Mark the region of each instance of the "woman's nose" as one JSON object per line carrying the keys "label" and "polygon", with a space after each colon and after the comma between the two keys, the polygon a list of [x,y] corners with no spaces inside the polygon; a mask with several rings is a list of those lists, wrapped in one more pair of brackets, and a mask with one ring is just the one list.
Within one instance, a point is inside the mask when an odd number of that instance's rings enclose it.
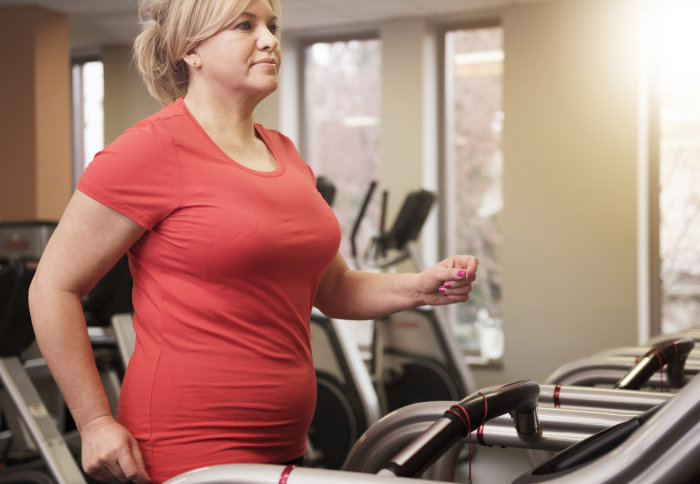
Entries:
{"label": "woman's nose", "polygon": [[267,28],[263,28],[261,34],[258,39],[258,48],[261,50],[274,50],[279,43],[278,38]]}

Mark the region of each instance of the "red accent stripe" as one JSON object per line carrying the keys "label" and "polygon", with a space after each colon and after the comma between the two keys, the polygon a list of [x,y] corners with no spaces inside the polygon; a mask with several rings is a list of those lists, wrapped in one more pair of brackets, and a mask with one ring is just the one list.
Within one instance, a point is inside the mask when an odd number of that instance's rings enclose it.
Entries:
{"label": "red accent stripe", "polygon": [[553,397],[554,408],[560,408],[560,398],[561,384],[558,384],[554,386]]}
{"label": "red accent stripe", "polygon": [[487,418],[488,407],[488,403],[487,398],[482,392],[477,393],[482,396],[484,403],[484,412],[481,424],[483,426]]}
{"label": "red accent stripe", "polygon": [[484,425],[487,418],[488,408],[488,402],[487,398],[483,392],[479,392],[483,399],[484,405],[484,412],[481,424],[478,428],[477,433],[477,437],[478,441],[481,445],[485,445],[483,435]]}
{"label": "red accent stripe", "polygon": [[664,355],[662,351],[654,346],[646,355],[654,354],[657,358],[660,368],[659,367],[660,379],[660,391],[663,392],[663,368],[666,363]]}
{"label": "red accent stripe", "polygon": [[[471,424],[469,415],[465,408],[458,404],[454,404],[448,411],[454,414],[460,418],[465,426],[467,430],[468,440],[468,475],[467,479],[470,483],[471,479],[471,455],[472,451],[471,446]],[[460,409],[463,413],[464,417],[454,410],[455,408]]]}
{"label": "red accent stripe", "polygon": [[450,408],[448,411],[449,413],[453,414],[459,418],[465,427],[467,433],[469,432],[469,428],[465,419],[461,415]]}
{"label": "red accent stripe", "polygon": [[280,477],[279,484],[287,484],[288,478],[292,471],[296,466],[294,465],[289,465],[284,468],[284,469]]}

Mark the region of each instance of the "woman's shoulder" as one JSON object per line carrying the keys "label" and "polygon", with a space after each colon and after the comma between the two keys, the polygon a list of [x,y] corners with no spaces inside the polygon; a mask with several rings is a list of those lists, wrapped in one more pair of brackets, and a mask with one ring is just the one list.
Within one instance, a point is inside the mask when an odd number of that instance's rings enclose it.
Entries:
{"label": "woman's shoulder", "polygon": [[143,154],[160,152],[173,142],[173,132],[172,125],[182,124],[186,117],[179,103],[175,102],[164,107],[158,111],[139,121],[125,131],[105,147],[105,151],[111,151],[116,150]]}
{"label": "woman's shoulder", "polygon": [[132,127],[126,130],[125,133],[133,131],[137,133],[147,133],[152,134],[160,131],[163,135],[167,131],[167,127],[171,125],[181,124],[188,121],[187,112],[181,99],[179,99],[163,107],[159,110],[135,123]]}

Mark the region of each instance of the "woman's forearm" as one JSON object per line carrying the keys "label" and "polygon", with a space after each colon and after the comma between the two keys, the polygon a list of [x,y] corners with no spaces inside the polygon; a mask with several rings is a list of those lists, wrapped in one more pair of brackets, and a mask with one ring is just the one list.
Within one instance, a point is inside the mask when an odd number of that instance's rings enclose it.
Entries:
{"label": "woman's forearm", "polygon": [[336,282],[331,295],[321,309],[329,317],[354,320],[363,320],[376,319],[396,312],[423,304],[419,294],[414,290],[416,274],[407,273],[396,274],[371,273],[362,271],[348,270]]}
{"label": "woman's forearm", "polygon": [[46,246],[29,291],[30,310],[38,344],[53,376],[62,392],[79,430],[95,419],[102,417],[112,417],[109,403],[97,370],[81,303],[82,296],[93,288],[100,279],[144,232],[143,228],[120,213],[94,200],[81,192],[76,191],[71,199],[61,220]]}
{"label": "woman's forearm", "polygon": [[63,292],[42,286],[41,278],[37,277],[30,288],[29,301],[36,340],[53,376],[63,395],[79,431],[90,422],[101,417],[112,417],[110,405],[98,374],[79,296],[69,292]]}
{"label": "woman's forearm", "polygon": [[478,260],[471,256],[453,256],[419,273],[386,274],[349,270],[342,256],[338,255],[330,265],[317,292],[316,305],[327,316],[342,319],[376,319],[403,310],[423,305],[443,305],[467,300],[476,276]]}

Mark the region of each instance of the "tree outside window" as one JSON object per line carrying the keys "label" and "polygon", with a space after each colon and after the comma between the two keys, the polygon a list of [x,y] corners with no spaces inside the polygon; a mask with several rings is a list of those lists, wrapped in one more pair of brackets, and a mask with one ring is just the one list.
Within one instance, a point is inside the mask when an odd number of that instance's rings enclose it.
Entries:
{"label": "tree outside window", "polygon": [[444,190],[446,213],[446,253],[469,253],[479,257],[479,282],[472,291],[469,304],[449,308],[457,336],[462,347],[468,350],[475,350],[488,359],[501,357],[503,346],[501,326],[501,299],[502,275],[500,258],[502,213],[503,205],[501,184],[502,170],[501,136],[504,117],[502,109],[503,41],[502,27],[491,27],[448,31],[445,37],[446,81],[445,89],[446,141]]}
{"label": "tree outside window", "polygon": [[[349,236],[370,182],[379,178],[379,143],[381,100],[381,60],[380,41],[376,39],[356,40],[312,43],[305,50],[304,82],[305,94],[304,147],[305,157],[317,175],[326,177],[337,187],[333,208],[342,229],[341,253],[352,264]],[[358,243],[362,244],[377,232],[378,204],[374,203],[358,235]]]}
{"label": "tree outside window", "polygon": [[660,46],[659,64],[660,108],[660,191],[659,195],[660,211],[660,238],[662,293],[662,329],[664,333],[679,331],[700,324],[700,65],[697,61],[697,47],[700,43],[700,31],[697,27],[700,16],[700,4],[695,0],[674,0],[665,3],[660,20],[659,34]]}

